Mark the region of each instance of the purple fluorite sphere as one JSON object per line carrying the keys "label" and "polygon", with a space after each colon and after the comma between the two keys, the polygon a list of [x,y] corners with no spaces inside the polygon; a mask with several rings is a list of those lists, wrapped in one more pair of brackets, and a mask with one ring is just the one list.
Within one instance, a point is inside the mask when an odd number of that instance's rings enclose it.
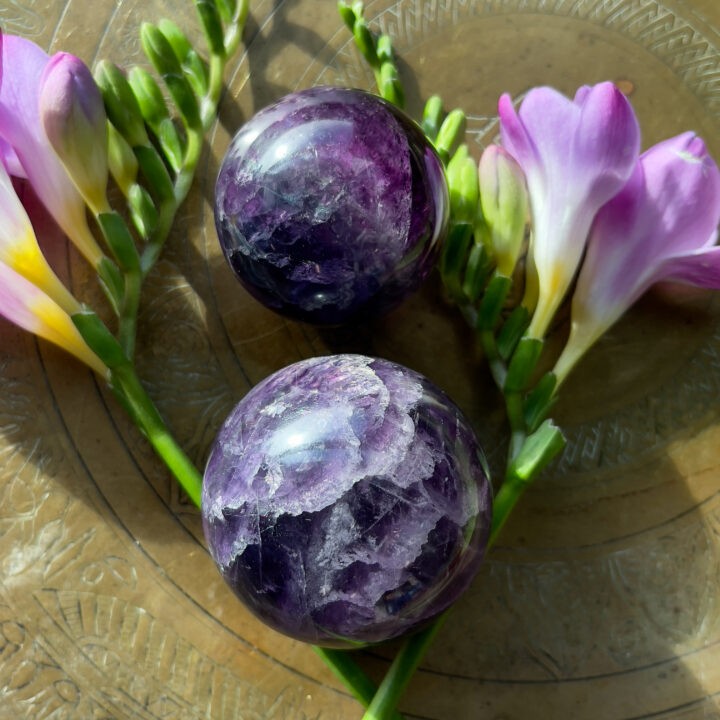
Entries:
{"label": "purple fluorite sphere", "polygon": [[247,606],[270,626],[297,639],[328,646],[379,642],[419,628],[451,605],[469,585],[482,560],[490,528],[491,490],[481,449],[469,424],[448,397],[421,375],[389,361],[354,355],[338,355],[301,361],[283,369],[253,388],[229,415],[211,451],[204,478],[202,512],[205,534],[213,557],[226,580]]}
{"label": "purple fluorite sphere", "polygon": [[391,104],[365,91],[321,86],[289,95],[255,115],[235,136],[222,163],[216,186],[215,221],[220,243],[229,264],[248,291],[264,305],[292,318],[323,325],[341,324],[389,310],[420,285],[434,265],[447,222],[448,204],[446,183],[441,162],[419,127]]}

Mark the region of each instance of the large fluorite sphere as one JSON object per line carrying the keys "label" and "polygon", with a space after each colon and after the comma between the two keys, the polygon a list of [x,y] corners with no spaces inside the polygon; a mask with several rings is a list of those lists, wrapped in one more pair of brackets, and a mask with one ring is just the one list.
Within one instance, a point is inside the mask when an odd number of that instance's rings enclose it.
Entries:
{"label": "large fluorite sphere", "polygon": [[481,563],[490,527],[491,491],[481,450],[467,420],[443,392],[420,375],[392,362],[355,355],[339,355],[301,361],[276,373],[252,389],[227,418],[212,449],[204,479],[202,509],[204,528],[210,551],[227,582],[252,611],[272,627],[295,638],[326,646],[379,642],[416,629],[450,606],[466,589]]}
{"label": "large fluorite sphere", "polygon": [[287,316],[317,324],[337,325],[390,309],[421,284],[434,265],[447,222],[448,205],[446,184],[441,162],[418,126],[393,106],[371,93],[344,88],[320,87],[291,94],[255,115],[235,136],[222,163],[216,186],[215,218],[220,244],[230,265],[247,290],[263,304]]}

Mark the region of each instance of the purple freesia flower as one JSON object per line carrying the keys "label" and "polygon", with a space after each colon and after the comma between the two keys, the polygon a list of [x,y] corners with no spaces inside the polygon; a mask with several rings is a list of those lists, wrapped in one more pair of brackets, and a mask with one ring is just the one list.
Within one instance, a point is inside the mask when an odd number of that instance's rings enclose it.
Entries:
{"label": "purple freesia flower", "polygon": [[720,290],[720,247],[715,245],[720,214],[720,172],[700,138],[688,132],[654,145],[641,156],[633,174],[623,190],[601,209],[592,228],[586,255],[573,298],[571,335],[555,369],[556,374],[561,382],[586,350],[653,284],[662,280],[675,281]]}
{"label": "purple freesia flower", "polygon": [[39,97],[42,75],[50,60],[49,56],[33,42],[16,36],[2,34],[0,53],[0,151],[11,173],[28,179],[38,196],[61,228],[93,266],[97,266],[103,256],[88,227],[84,203],[46,137],[40,118]]}
{"label": "purple freesia flower", "polygon": [[531,337],[542,338],[574,277],[584,250],[589,229],[599,208],[621,189],[629,177],[637,160],[640,138],[639,127],[631,105],[612,83],[606,82],[579,89],[572,101],[549,87],[535,88],[528,93],[517,113],[509,95],[503,95],[498,104],[503,145],[517,160],[526,176],[533,227],[528,266],[536,268],[538,291],[537,304],[528,333]]}

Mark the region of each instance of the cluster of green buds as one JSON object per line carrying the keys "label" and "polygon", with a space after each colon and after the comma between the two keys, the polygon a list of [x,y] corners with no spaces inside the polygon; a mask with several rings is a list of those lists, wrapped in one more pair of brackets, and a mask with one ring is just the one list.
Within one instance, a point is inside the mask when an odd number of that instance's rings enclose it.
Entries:
{"label": "cluster of green buds", "polygon": [[159,256],[177,211],[188,192],[200,157],[204,135],[216,116],[226,62],[238,46],[248,12],[248,0],[197,1],[196,5],[208,47],[208,60],[201,57],[183,31],[171,20],[163,19],[156,24],[143,23],[140,34],[143,50],[162,82],[173,105],[172,112],[157,79],[144,68],[134,67],[127,73],[108,61],[101,61],[95,71],[95,81],[100,89],[108,117],[108,161],[110,173],[126,199],[127,210],[140,241],[136,243],[120,215],[113,211],[98,214],[98,220],[121,274],[120,283],[108,273],[111,298],[119,316],[119,339],[129,357],[133,355],[140,286]]}
{"label": "cluster of green buds", "polygon": [[338,1],[338,10],[342,19],[352,34],[358,49],[374,74],[378,93],[381,97],[399,107],[403,108],[405,100],[403,89],[396,64],[390,36],[384,33],[378,34],[373,33],[368,27],[364,17],[364,3],[360,0],[356,0],[349,5],[343,0]]}

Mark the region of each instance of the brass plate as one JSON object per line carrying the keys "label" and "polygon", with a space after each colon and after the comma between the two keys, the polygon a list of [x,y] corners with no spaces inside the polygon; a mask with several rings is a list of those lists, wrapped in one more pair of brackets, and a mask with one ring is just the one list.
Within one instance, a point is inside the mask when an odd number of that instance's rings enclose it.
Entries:
{"label": "brass plate", "polygon": [[[429,654],[402,704],[410,719],[550,720],[720,719],[720,299],[708,293],[664,288],[645,299],[596,348],[567,384],[556,415],[572,441],[564,457],[524,498],[501,540]],[[309,648],[265,629],[238,604],[217,574],[204,547],[199,518],[103,386],[70,357],[3,322],[0,331],[0,719],[359,719],[360,711]],[[471,337],[432,283],[388,318],[352,331],[322,331],[282,320],[259,307],[235,283],[216,245],[210,204],[217,167],[233,131],[254,112],[287,91],[317,83],[372,84],[329,0],[255,0],[245,50],[231,65],[220,120],[209,137],[196,183],[163,256],[144,293],[138,359],[141,374],[182,444],[200,464],[225,413],[254,383],[292,360],[338,350],[359,350],[404,362],[438,381],[475,420],[495,466],[502,454],[502,415]],[[644,146],[689,128],[698,131],[720,159],[720,4],[708,0],[369,0],[366,13],[396,38],[412,112],[433,91],[467,110],[474,154],[496,134],[495,103],[502,90],[518,96],[536,84],[551,84],[570,94],[580,84],[615,79],[629,93],[642,122]],[[140,22],[169,16],[198,35],[193,10],[175,0],[0,0],[0,22],[6,32],[27,35],[49,50],[70,49],[90,63],[104,56],[126,65],[141,60],[137,33]],[[101,306],[92,275],[75,253],[56,241],[47,248],[52,261],[79,297]],[[380,676],[392,649],[378,647],[361,655],[368,671]]]}

